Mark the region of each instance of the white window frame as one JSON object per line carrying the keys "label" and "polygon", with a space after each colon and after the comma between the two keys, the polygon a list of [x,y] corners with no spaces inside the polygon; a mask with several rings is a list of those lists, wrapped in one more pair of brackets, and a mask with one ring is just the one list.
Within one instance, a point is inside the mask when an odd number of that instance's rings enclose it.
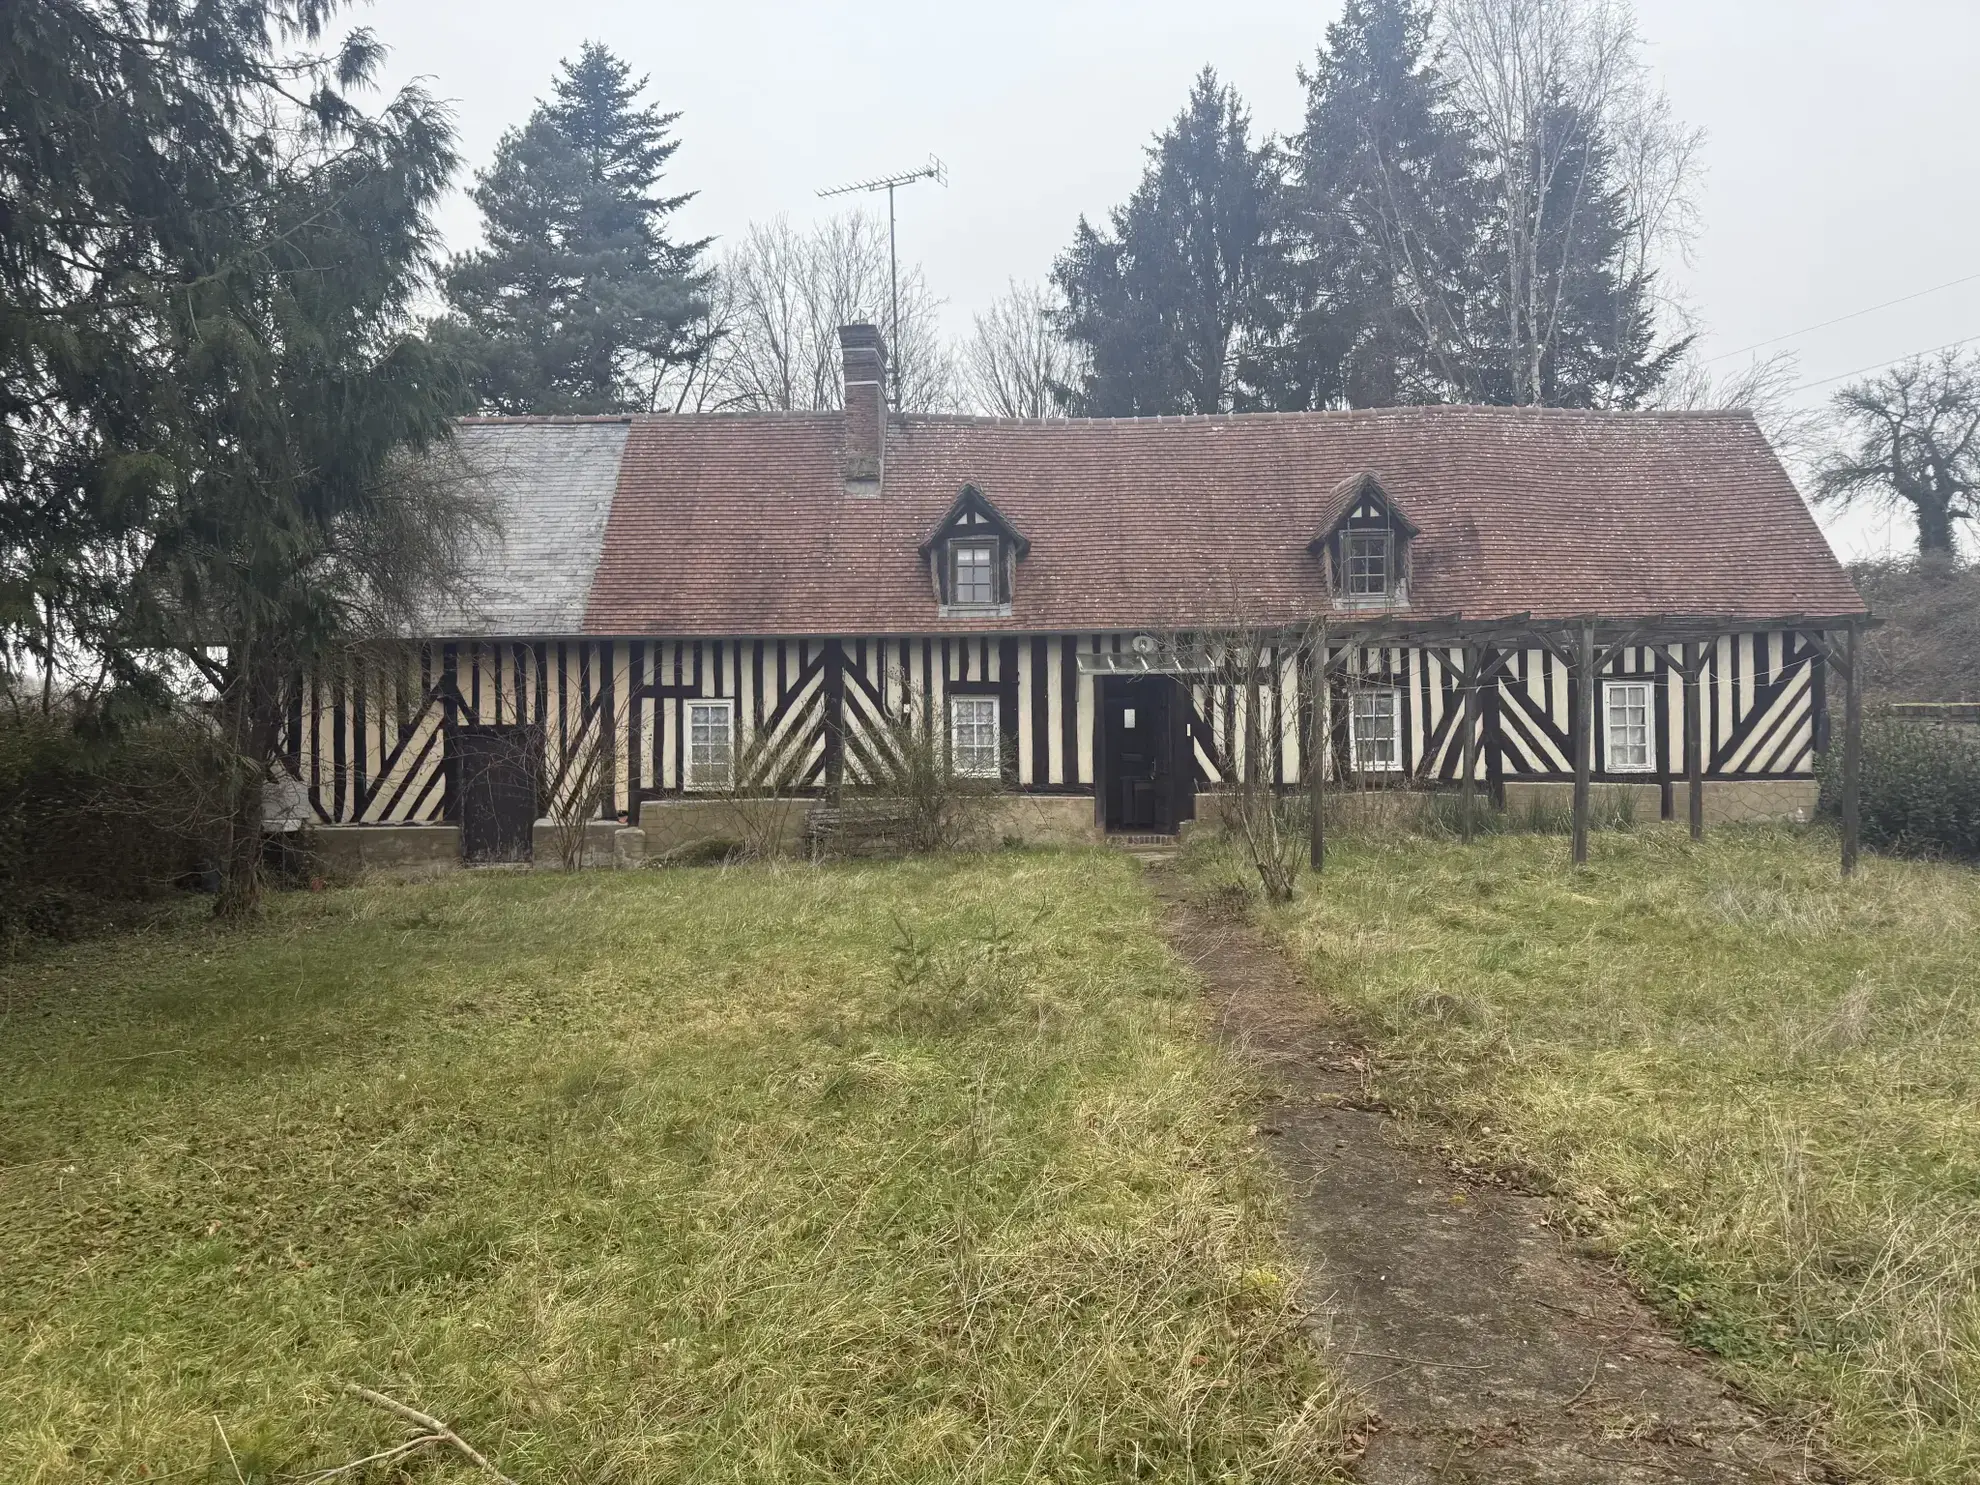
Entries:
{"label": "white window frame", "polygon": [[[1630,677],[1603,680],[1604,770],[1614,773],[1650,773],[1656,770],[1656,721],[1654,685],[1649,678]],[[1631,693],[1641,693],[1642,739],[1640,743],[1630,741],[1628,713],[1638,705],[1630,700]],[[1626,760],[1625,754],[1641,748],[1641,761]],[[1619,727],[1617,716],[1619,706],[1624,714]]]}
{"label": "white window frame", "polygon": [[[686,790],[719,790],[731,787],[734,771],[736,751],[734,700],[729,698],[689,698],[684,704],[682,723],[684,731],[683,763],[685,774],[681,786]],[[696,760],[695,719],[697,708],[718,711],[723,715],[728,755],[719,777],[708,777]]]}
{"label": "white window frame", "polygon": [[[1349,693],[1349,732],[1351,765],[1356,772],[1400,772],[1403,768],[1399,688],[1386,686],[1357,688]],[[1387,698],[1387,738],[1364,737],[1364,724],[1378,720],[1378,709],[1373,707],[1364,716],[1362,702]],[[1365,744],[1385,740],[1389,757],[1385,759],[1365,757]]]}
{"label": "white window frame", "polygon": [[[956,607],[970,609],[988,609],[997,607],[999,582],[997,569],[1000,543],[993,537],[971,536],[953,539],[949,544],[949,602]],[[966,599],[961,596],[962,556],[963,552],[982,553],[984,558],[980,563],[972,562],[968,566],[979,567],[988,587],[988,597]]]}
{"label": "white window frame", "polygon": [[[1000,699],[996,696],[951,694],[948,699],[950,756],[955,773],[960,777],[998,779],[1002,777],[1002,741]],[[961,739],[963,711],[967,708],[977,720],[971,725],[979,727],[986,706],[991,740],[989,761],[986,767],[978,745],[965,749]]]}

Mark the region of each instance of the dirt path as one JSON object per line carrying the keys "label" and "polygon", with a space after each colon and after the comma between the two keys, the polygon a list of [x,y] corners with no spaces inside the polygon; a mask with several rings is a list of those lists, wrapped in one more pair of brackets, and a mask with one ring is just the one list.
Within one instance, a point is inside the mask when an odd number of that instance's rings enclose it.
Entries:
{"label": "dirt path", "polygon": [[1192,903],[1173,868],[1155,868],[1150,875],[1164,904],[1169,941],[1203,976],[1224,1037],[1270,1080],[1271,1100],[1259,1113],[1259,1126],[1295,1194],[1292,1236],[1308,1270],[1324,1344],[1373,1418],[1373,1432],[1355,1473],[1366,1484],[1486,1482],[1819,1481],[1834,1477],[1775,1433],[1662,1330],[1650,1311],[1606,1268],[1571,1253],[1546,1225],[1541,1199],[1464,1181],[1432,1156],[1399,1143],[1386,1114],[1367,1108],[1359,1047],[1255,928]]}

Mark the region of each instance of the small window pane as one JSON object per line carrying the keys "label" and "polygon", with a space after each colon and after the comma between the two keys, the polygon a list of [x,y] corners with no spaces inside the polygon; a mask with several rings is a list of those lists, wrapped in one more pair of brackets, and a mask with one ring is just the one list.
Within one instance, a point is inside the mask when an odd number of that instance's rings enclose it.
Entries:
{"label": "small window pane", "polygon": [[688,709],[688,788],[727,788],[731,781],[733,746],[730,704],[726,701],[713,702],[690,702]]}
{"label": "small window pane", "polygon": [[1604,687],[1607,722],[1607,766],[1612,771],[1650,771],[1654,766],[1651,732],[1652,720],[1651,686],[1640,682],[1608,682]]}
{"label": "small window pane", "polygon": [[1349,532],[1343,537],[1345,594],[1351,597],[1386,596],[1390,590],[1390,535],[1385,531]]}
{"label": "small window pane", "polygon": [[1392,687],[1354,692],[1351,699],[1350,722],[1351,761],[1354,769],[1366,771],[1391,771],[1400,769],[1401,763],[1398,729],[1397,694]]}
{"label": "small window pane", "polygon": [[954,770],[959,774],[967,777],[996,778],[1001,774],[998,699],[994,697],[950,697],[951,747]]}
{"label": "small window pane", "polygon": [[994,567],[995,542],[970,541],[953,543],[952,548],[951,602],[957,605],[989,606],[996,603]]}

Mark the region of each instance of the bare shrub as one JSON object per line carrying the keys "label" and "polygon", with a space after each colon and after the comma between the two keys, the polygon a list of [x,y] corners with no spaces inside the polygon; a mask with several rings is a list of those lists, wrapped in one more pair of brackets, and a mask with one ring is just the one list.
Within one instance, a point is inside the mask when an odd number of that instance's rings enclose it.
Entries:
{"label": "bare shrub", "polygon": [[755,730],[736,750],[728,782],[716,792],[729,825],[734,855],[753,860],[770,860],[784,854],[793,835],[792,826],[808,802],[802,793],[810,739],[801,729],[791,728],[779,733],[766,729]]}
{"label": "bare shrub", "polygon": [[545,777],[537,793],[558,862],[566,872],[583,868],[588,831],[593,824],[611,818],[603,807],[617,761],[617,739],[629,714],[629,703],[623,702],[613,711],[606,708],[597,700],[583,718],[577,733],[564,747],[553,771],[541,762]]}
{"label": "bare shrub", "polygon": [[1267,719],[1265,697],[1273,693],[1274,671],[1291,661],[1302,677],[1309,673],[1307,657],[1324,643],[1324,629],[1303,635],[1274,629],[1235,628],[1192,635],[1179,642],[1189,652],[1179,657],[1180,667],[1206,673],[1214,686],[1234,697],[1238,733],[1226,741],[1224,828],[1257,874],[1263,894],[1269,902],[1289,902],[1310,850],[1311,802],[1307,792],[1281,785],[1285,756],[1283,719]]}
{"label": "bare shrub", "polygon": [[857,781],[840,796],[836,826],[841,850],[898,850],[916,854],[960,849],[982,843],[1009,760],[1000,756],[997,775],[965,773],[957,767],[948,730],[925,700],[903,683],[902,692],[912,698],[899,714],[887,717],[881,727],[848,744]]}

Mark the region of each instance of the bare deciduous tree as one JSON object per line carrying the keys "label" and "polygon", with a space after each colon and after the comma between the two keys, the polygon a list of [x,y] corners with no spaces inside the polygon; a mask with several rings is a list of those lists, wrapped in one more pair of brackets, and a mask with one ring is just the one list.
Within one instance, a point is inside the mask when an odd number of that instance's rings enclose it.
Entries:
{"label": "bare deciduous tree", "polygon": [[[1676,122],[1663,95],[1649,87],[1633,13],[1626,0],[1446,0],[1441,27],[1445,68],[1480,151],[1489,237],[1497,246],[1499,332],[1512,356],[1513,401],[1532,403],[1546,401],[1546,365],[1556,351],[1573,292],[1574,255],[1588,251],[1587,233],[1604,212],[1605,198],[1619,191],[1630,227],[1611,267],[1619,285],[1646,280],[1667,251],[1684,245],[1696,224],[1692,192],[1703,135]],[[1616,327],[1619,358],[1634,327]]]}
{"label": "bare deciduous tree", "polygon": [[[828,220],[803,233],[783,218],[751,226],[719,265],[716,299],[722,334],[696,403],[701,407],[745,411],[801,411],[835,409],[841,405],[839,326],[862,321],[889,326],[891,305],[888,243],[884,226],[865,214],[855,213]],[[900,279],[900,324],[887,349],[899,375],[899,407],[909,411],[943,411],[953,404],[954,369],[938,323],[939,306],[918,266],[905,266]]]}
{"label": "bare deciduous tree", "polygon": [[1818,485],[1818,498],[1843,507],[1866,501],[1900,510],[1915,518],[1920,557],[1952,558],[1956,553],[1958,522],[1980,523],[1980,356],[1953,349],[1915,358],[1877,376],[1846,386],[1833,400],[1843,439],[1824,462]]}
{"label": "bare deciduous tree", "polygon": [[1800,375],[1800,360],[1794,352],[1781,351],[1753,359],[1730,372],[1714,373],[1705,362],[1690,358],[1681,362],[1651,400],[1651,407],[1675,410],[1740,410],[1750,412],[1782,462],[1798,477],[1806,472],[1827,426],[1820,411],[1796,400],[1795,391]]}
{"label": "bare deciduous tree", "polygon": [[987,415],[1014,418],[1044,418],[1063,411],[1055,389],[1073,386],[1081,368],[1078,351],[1058,333],[1052,300],[1044,289],[1012,280],[1007,292],[984,313],[975,316],[972,330],[960,353],[960,380],[970,410]]}

